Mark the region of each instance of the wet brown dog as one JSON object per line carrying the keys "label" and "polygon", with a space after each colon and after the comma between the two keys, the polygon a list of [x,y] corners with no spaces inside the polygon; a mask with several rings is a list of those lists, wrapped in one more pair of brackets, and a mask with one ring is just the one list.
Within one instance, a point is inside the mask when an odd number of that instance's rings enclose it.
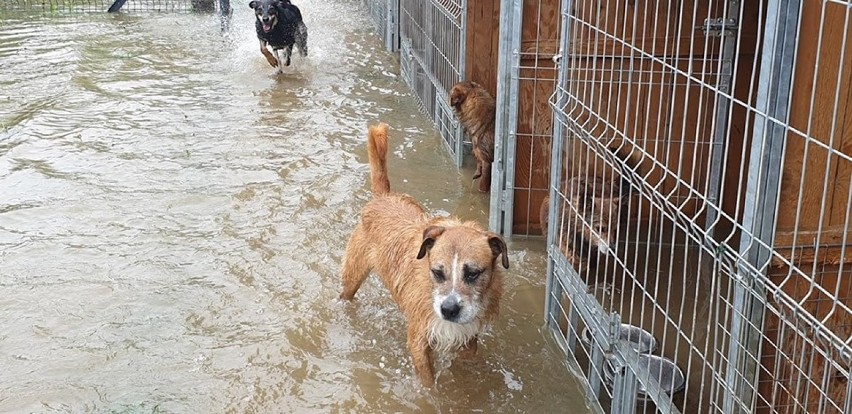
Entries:
{"label": "wet brown dog", "polygon": [[351,300],[371,270],[378,275],[407,320],[407,343],[417,374],[424,385],[434,385],[433,352],[453,352],[459,349],[465,358],[476,353],[478,336],[497,318],[502,290],[501,264],[505,269],[509,266],[505,241],[498,235],[485,231],[475,222],[464,222],[452,217],[431,217],[411,196],[391,192],[386,166],[387,146],[387,124],[380,124],[369,128],[368,150],[373,198],[362,210],[361,219],[349,239],[343,264],[341,299]]}
{"label": "wet brown dog", "polygon": [[464,130],[472,141],[472,151],[477,161],[477,165],[474,179],[481,177],[479,184],[479,191],[486,192],[490,190],[491,176],[491,165],[494,159],[495,110],[496,106],[494,98],[480,84],[470,81],[463,81],[454,85],[450,94],[450,104],[454,109]]}

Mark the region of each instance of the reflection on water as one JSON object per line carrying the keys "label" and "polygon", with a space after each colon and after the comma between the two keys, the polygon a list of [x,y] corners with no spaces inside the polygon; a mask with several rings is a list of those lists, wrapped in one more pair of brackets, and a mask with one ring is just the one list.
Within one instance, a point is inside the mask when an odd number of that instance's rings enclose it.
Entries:
{"label": "reflection on water", "polygon": [[373,411],[512,412],[585,410],[583,400],[557,349],[541,333],[545,265],[540,242],[513,241],[503,316],[473,362],[457,362],[441,372],[437,388],[427,391],[417,385],[405,346],[404,321],[377,280],[371,277],[353,304],[337,303],[339,261],[361,205],[368,199],[365,135],[366,125],[381,119],[392,126],[392,157],[389,164],[395,188],[417,197],[427,208],[485,222],[488,198],[471,192],[470,168],[457,174],[428,121],[420,115],[402,83],[393,57],[383,52],[357,2],[302,1],[301,5],[310,31],[311,55],[285,74],[276,76],[258,51],[249,7],[235,7],[229,31],[222,33],[215,15],[4,15],[0,27],[0,319],[0,357],[4,371],[0,379],[0,411],[238,412]]}

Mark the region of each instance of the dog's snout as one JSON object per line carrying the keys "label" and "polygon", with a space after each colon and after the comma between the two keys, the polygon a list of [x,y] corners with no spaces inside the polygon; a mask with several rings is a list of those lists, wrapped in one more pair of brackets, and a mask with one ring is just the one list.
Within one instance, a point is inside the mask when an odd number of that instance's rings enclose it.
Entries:
{"label": "dog's snout", "polygon": [[461,311],[461,307],[458,301],[454,298],[449,298],[442,302],[440,309],[442,315],[444,319],[452,321],[456,319]]}

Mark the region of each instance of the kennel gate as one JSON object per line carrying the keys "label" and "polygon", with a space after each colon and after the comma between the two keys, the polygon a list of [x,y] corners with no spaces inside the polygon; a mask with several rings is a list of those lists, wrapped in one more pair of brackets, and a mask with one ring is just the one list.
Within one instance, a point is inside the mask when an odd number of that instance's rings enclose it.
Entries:
{"label": "kennel gate", "polygon": [[[546,324],[574,367],[584,373],[582,381],[594,406],[616,413],[634,413],[638,407],[666,413],[852,413],[852,277],[848,250],[852,219],[852,5],[849,1],[791,0],[752,2],[710,0],[672,3],[629,3],[613,0],[562,0],[558,84],[551,98],[553,116],[551,149]],[[588,258],[597,257],[597,267],[574,268],[567,258],[568,228],[603,234],[588,218],[605,212],[588,197],[574,204],[568,178],[580,175],[605,177],[582,188],[604,198],[619,199],[625,218],[616,228],[616,240],[604,255],[581,251]],[[508,103],[518,87],[518,34],[501,34],[502,69],[500,96]],[[505,169],[512,169],[514,111],[503,109],[509,115],[497,126],[505,131],[498,155]],[[655,337],[654,348],[619,340],[624,324],[640,327]],[[671,371],[648,369],[662,357],[676,364],[683,375],[683,388],[669,389]],[[518,25],[524,5],[522,0],[505,0],[501,12],[508,23]],[[512,229],[506,215],[505,191],[501,215],[492,214],[492,228]],[[507,173],[494,175],[493,188],[513,189]],[[626,187],[603,184],[623,176]],[[631,157],[615,156],[609,148],[625,150]]]}
{"label": "kennel gate", "polygon": [[448,93],[454,84],[464,79],[465,67],[466,19],[467,0],[400,0],[400,67],[403,78],[412,90],[422,111],[433,120],[443,141],[457,166],[461,166],[466,148],[462,129],[448,101]]}
{"label": "kennel gate", "polygon": [[391,52],[395,52],[399,50],[400,43],[399,38],[399,14],[400,0],[363,0],[363,3],[371,17],[376,28],[377,33],[384,43],[386,50]]}

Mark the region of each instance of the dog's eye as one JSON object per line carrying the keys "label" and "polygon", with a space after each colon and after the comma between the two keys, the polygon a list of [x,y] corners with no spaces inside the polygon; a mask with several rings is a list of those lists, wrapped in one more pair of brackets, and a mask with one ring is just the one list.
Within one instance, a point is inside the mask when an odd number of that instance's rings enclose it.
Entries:
{"label": "dog's eye", "polygon": [[432,273],[435,280],[441,283],[445,281],[446,279],[445,275],[442,269],[432,269]]}
{"label": "dog's eye", "polygon": [[464,276],[464,280],[469,283],[472,283],[476,281],[482,273],[482,271],[473,271],[471,272],[466,272]]}

